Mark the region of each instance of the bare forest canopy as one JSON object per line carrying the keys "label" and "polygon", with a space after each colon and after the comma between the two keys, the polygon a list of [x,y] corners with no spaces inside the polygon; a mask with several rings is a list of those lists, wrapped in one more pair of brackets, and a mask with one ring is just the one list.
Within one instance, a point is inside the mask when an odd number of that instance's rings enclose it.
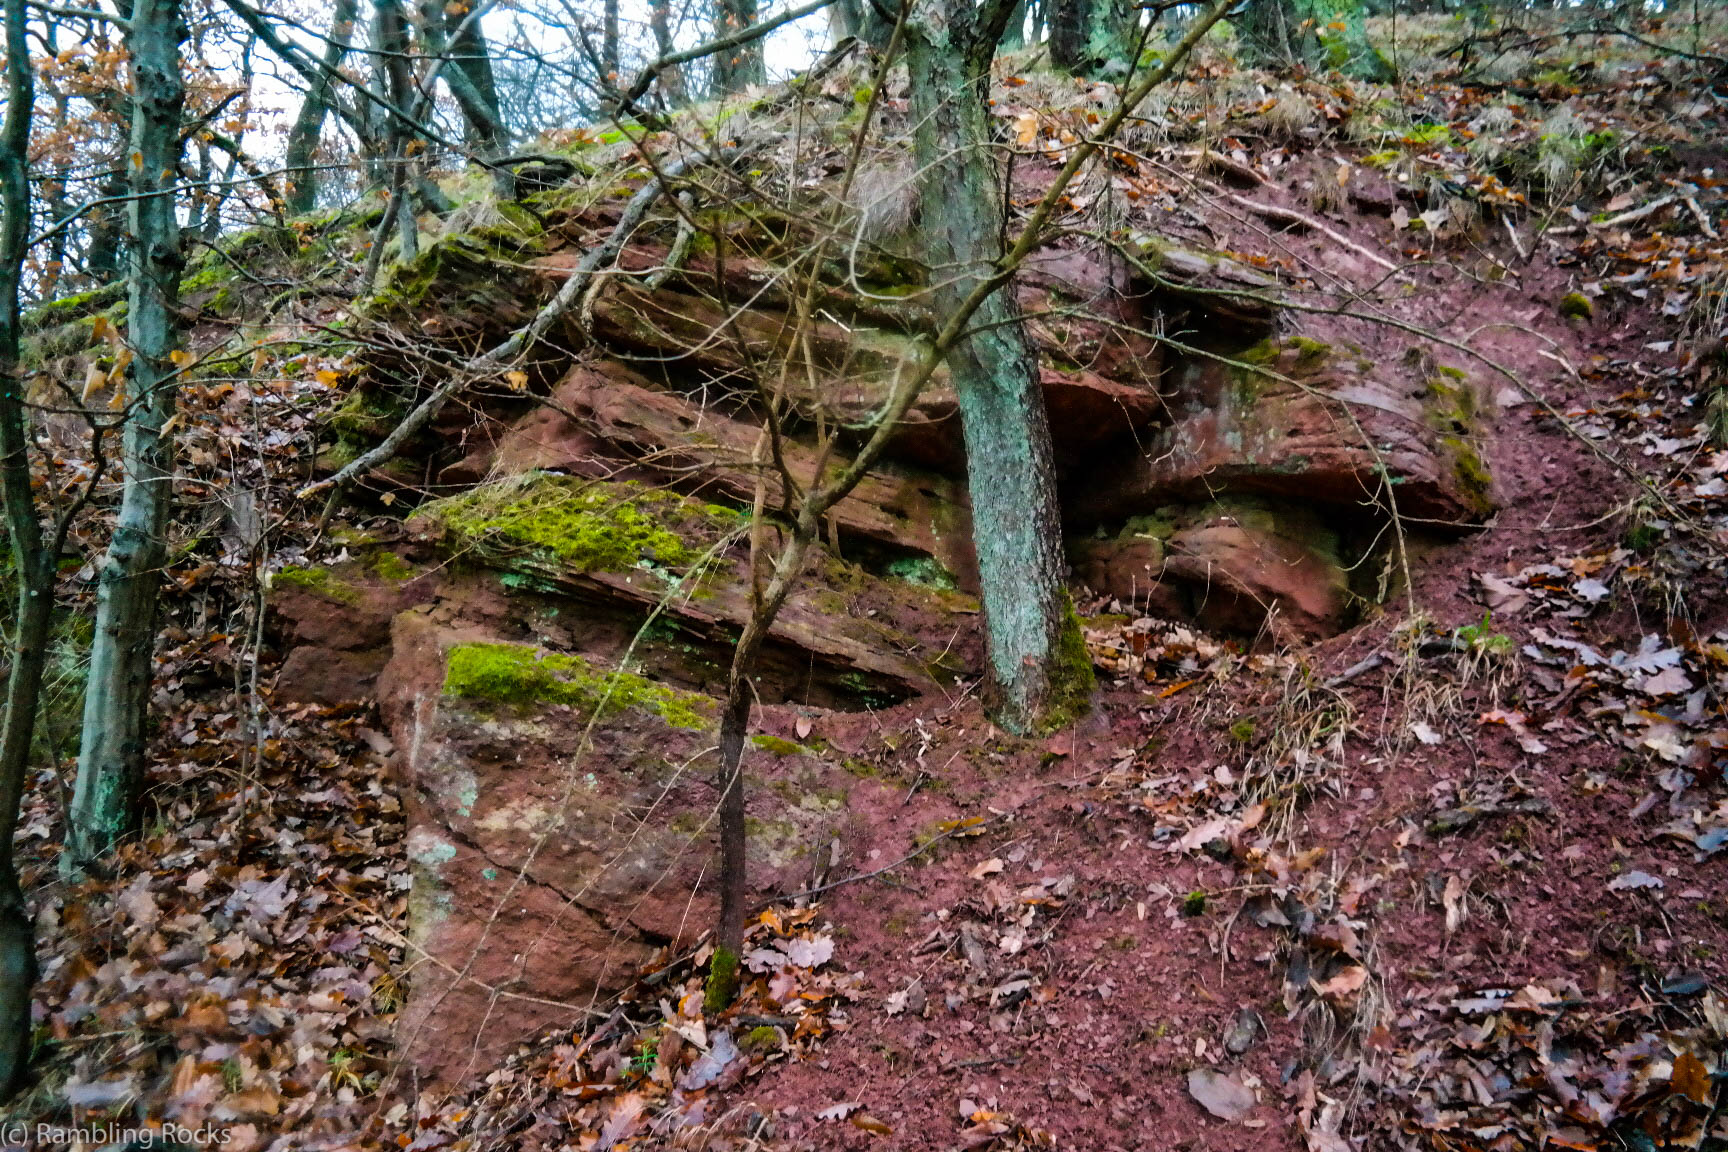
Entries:
{"label": "bare forest canopy", "polygon": [[1728,1148],[1728,924],[1719,905],[1728,832],[1728,8],[1719,3],[1012,0],[415,0],[6,0],[0,159],[0,675],[0,1145],[262,1149],[1521,1149]]}

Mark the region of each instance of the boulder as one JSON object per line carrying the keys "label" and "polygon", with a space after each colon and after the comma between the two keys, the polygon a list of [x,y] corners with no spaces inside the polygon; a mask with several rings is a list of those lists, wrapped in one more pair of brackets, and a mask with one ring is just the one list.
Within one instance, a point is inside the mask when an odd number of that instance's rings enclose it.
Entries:
{"label": "boulder", "polygon": [[1419,526],[1456,530],[1480,525],[1497,507],[1486,465],[1477,391],[1463,374],[1414,362],[1377,364],[1360,354],[1298,338],[1285,344],[1263,344],[1237,355],[1234,365],[1200,357],[1185,363],[1170,390],[1171,423],[1150,437],[1144,450],[1127,460],[1105,461],[1075,486],[1068,513],[1079,524],[1118,521],[1179,500],[1203,500],[1219,492],[1258,493],[1382,516],[1390,507]]}
{"label": "boulder", "polygon": [[[417,520],[456,558],[495,570],[510,588],[556,597],[570,619],[591,630],[604,622],[626,640],[649,620],[668,643],[639,646],[638,659],[696,689],[719,692],[736,636],[750,617],[754,601],[746,540],[748,518],[733,509],[634,483],[531,473],[488,484],[426,507]],[[953,613],[974,611],[975,602],[962,594],[876,576],[814,548],[807,559],[809,575],[794,588],[769,631],[759,670],[758,694],[766,701],[796,700],[834,708],[897,700],[936,690],[966,667],[962,652],[950,649]],[[771,546],[779,530],[768,528],[766,543]],[[592,648],[593,636],[571,643]]]}
{"label": "boulder", "polygon": [[333,705],[374,697],[376,682],[390,655],[390,622],[399,611],[431,598],[437,576],[416,572],[392,552],[374,551],[365,556],[325,567],[287,567],[272,575],[269,597],[275,639],[286,652],[273,684],[276,698],[288,702]]}
{"label": "boulder", "polygon": [[[434,599],[395,616],[379,697],[403,780],[411,865],[410,936],[421,957],[398,1034],[403,1054],[423,1075],[450,1082],[558,1019],[575,1019],[601,994],[633,979],[643,967],[688,946],[713,916],[714,721],[732,645],[752,602],[737,513],[633,483],[531,473],[428,506],[419,520],[452,558]],[[831,707],[882,709],[951,677],[977,656],[975,641],[954,642],[956,612],[970,619],[977,605],[963,596],[872,575],[815,550],[809,579],[792,595],[773,630],[753,686],[762,708],[794,703],[804,715]],[[746,757],[753,892],[788,891],[808,883],[812,852],[844,832],[850,790],[867,785],[817,754],[787,741],[757,740]]]}
{"label": "boulder", "polygon": [[1235,497],[1194,505],[1176,505],[1133,520],[1116,536],[1072,539],[1068,547],[1077,578],[1094,591],[1111,596],[1137,612],[1193,621],[1220,634],[1298,643],[1334,634],[1353,622],[1355,602],[1340,539],[1312,508],[1249,497]]}
{"label": "boulder", "polygon": [[[469,583],[454,587],[439,603],[400,615],[382,700],[403,787],[411,877],[408,935],[418,960],[398,1028],[399,1053],[423,1077],[448,1084],[492,1065],[522,1040],[583,1017],[601,996],[690,945],[714,918],[713,764],[702,753],[714,743],[713,701],[566,652],[499,640],[487,612],[469,616],[484,589]],[[808,883],[814,858],[844,829],[847,777],[801,750],[792,763],[752,745],[746,758],[752,892],[792,891]]]}

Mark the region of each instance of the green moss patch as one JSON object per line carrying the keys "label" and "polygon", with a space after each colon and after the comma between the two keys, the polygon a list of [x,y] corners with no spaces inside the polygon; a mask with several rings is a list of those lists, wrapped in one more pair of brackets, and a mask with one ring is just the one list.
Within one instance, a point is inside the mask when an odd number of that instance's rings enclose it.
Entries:
{"label": "green moss patch", "polygon": [[287,567],[272,575],[271,582],[273,587],[298,589],[329,600],[345,604],[355,603],[361,598],[359,590],[346,583],[325,568]]}
{"label": "green moss patch", "polygon": [[751,736],[750,741],[754,746],[776,757],[782,758],[799,755],[807,750],[802,745],[771,735],[759,733]]}
{"label": "green moss patch", "polygon": [[484,486],[429,506],[427,512],[459,539],[481,546],[505,545],[533,550],[573,571],[620,571],[641,567],[670,570],[685,569],[713,544],[738,527],[739,515],[718,505],[704,504],[632,483],[612,484],[535,472],[523,477]]}
{"label": "green moss patch", "polygon": [[21,319],[21,331],[27,335],[48,330],[73,321],[91,317],[118,304],[123,304],[127,298],[127,285],[123,280],[91,291],[68,296],[43,304],[24,313]]}
{"label": "green moss patch", "polygon": [[447,695],[522,709],[545,704],[564,704],[585,713],[607,715],[636,709],[659,717],[672,727],[695,730],[709,727],[706,698],[672,689],[630,672],[597,670],[580,657],[544,652],[530,646],[499,643],[478,643],[458,645],[447,653],[444,690]]}
{"label": "green moss patch", "polygon": [[1090,655],[1086,648],[1082,626],[1071,599],[1064,592],[1064,614],[1056,650],[1050,665],[1050,695],[1041,726],[1045,731],[1054,731],[1067,726],[1088,712],[1096,684]]}

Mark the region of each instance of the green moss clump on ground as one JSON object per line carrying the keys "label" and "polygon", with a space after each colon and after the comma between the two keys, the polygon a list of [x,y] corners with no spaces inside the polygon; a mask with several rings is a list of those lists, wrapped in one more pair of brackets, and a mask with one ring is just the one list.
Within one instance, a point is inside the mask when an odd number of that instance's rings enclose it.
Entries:
{"label": "green moss clump on ground", "polygon": [[780,1033],[775,1027],[763,1025],[755,1028],[748,1032],[740,1043],[740,1048],[745,1051],[767,1053],[778,1050],[780,1046]]}
{"label": "green moss clump on ground", "polygon": [[339,406],[332,411],[328,419],[329,427],[337,433],[340,443],[350,446],[361,445],[368,447],[384,439],[408,412],[408,406],[403,399],[391,393],[362,388],[356,390]]}
{"label": "green moss clump on ground", "polygon": [[396,583],[404,582],[414,577],[415,573],[414,568],[394,552],[383,550],[375,554],[368,562],[368,568],[381,578]]}
{"label": "green moss clump on ground", "polygon": [[361,599],[359,590],[345,583],[326,568],[289,567],[276,572],[271,578],[271,586],[296,588],[339,603],[351,604]]}
{"label": "green moss clump on ground", "polygon": [[1467,381],[1459,380],[1455,370],[1444,370],[1427,381],[1427,417],[1429,425],[1438,433],[1438,444],[1450,462],[1460,495],[1475,513],[1485,516],[1494,511],[1492,475],[1476,444],[1478,434],[1479,406],[1476,393]]}
{"label": "green moss clump on ground", "polygon": [[1573,291],[1562,297],[1558,306],[1558,312],[1563,318],[1588,321],[1594,317],[1594,305],[1590,298],[1581,292]]}
{"label": "green moss clump on ground", "polygon": [[733,512],[634,484],[608,484],[533,472],[524,477],[485,486],[429,506],[427,512],[454,534],[476,544],[503,544],[535,549],[575,571],[620,571],[636,567],[679,569],[693,563],[708,546],[736,528],[740,518]]}
{"label": "green moss clump on ground", "polygon": [[796,743],[781,738],[766,734],[755,734],[750,739],[753,745],[777,757],[783,758],[797,755],[805,751],[804,747]]}
{"label": "green moss clump on ground", "polygon": [[1067,726],[1089,711],[1096,683],[1091,659],[1086,647],[1080,621],[1071,599],[1064,593],[1064,615],[1057,647],[1050,664],[1050,695],[1041,726],[1046,731],[1055,731]]}
{"label": "green moss clump on ground", "polygon": [[448,695],[520,708],[540,704],[564,704],[587,713],[599,709],[607,716],[630,708],[656,715],[673,727],[696,730],[709,727],[705,698],[672,689],[638,675],[621,671],[598,671],[579,657],[549,653],[527,646],[499,643],[479,643],[454,646],[447,655],[444,691]]}
{"label": "green moss clump on ground", "polygon": [[1290,344],[1297,352],[1296,364],[1298,368],[1308,369],[1317,367],[1331,356],[1332,350],[1329,344],[1303,336],[1291,337]]}

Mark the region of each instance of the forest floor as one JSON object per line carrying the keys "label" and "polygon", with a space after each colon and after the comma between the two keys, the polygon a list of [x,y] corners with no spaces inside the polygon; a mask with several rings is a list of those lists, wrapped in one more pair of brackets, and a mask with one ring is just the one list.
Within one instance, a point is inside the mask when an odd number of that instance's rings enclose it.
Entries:
{"label": "forest floor", "polygon": [[[197,1116],[230,1132],[228,1148],[1267,1149],[1693,1147],[1728,1138],[1718,1107],[1728,1047],[1724,686],[1728,686],[1728,451],[1720,447],[1721,292],[1728,270],[1723,103],[1680,61],[1618,57],[1599,67],[1574,43],[1577,65],[1534,92],[1425,80],[1418,91],[1314,81],[1282,86],[1209,57],[1205,91],[1164,110],[1212,132],[1197,161],[1190,140],[1145,140],[1129,185],[1224,248],[1316,278],[1380,279],[1369,252],[1405,265],[1387,314],[1503,360],[1485,454],[1502,510],[1484,530],[1410,552],[1392,601],[1347,633],[1310,647],[1251,649],[1090,601],[1100,691],[1089,716],[1048,740],[1014,740],[995,730],[970,692],[823,720],[822,738],[869,771],[849,814],[868,853],[824,871],[825,892],[765,911],[752,936],[751,979],[737,1008],[703,1019],[700,968],[675,961],[573,1030],[562,1029],[454,1091],[420,1092],[391,1056],[408,959],[402,809],[383,767],[391,747],[371,706],[247,710],[246,678],[269,679],[271,653],[229,619],[196,618],[200,573],[176,572],[180,590],[159,667],[160,731],[146,833],[103,875],[67,887],[53,878],[61,799],[54,774],[42,773],[21,836],[42,911],[44,1078],[15,1115],[47,1122]],[[1037,72],[1000,90],[1004,129],[1053,162],[1085,119],[1089,87]],[[1526,192],[1495,175],[1482,140],[1525,151]],[[1298,212],[1325,228],[1281,232],[1228,196]],[[1378,135],[1341,131],[1376,100],[1403,109]],[[285,457],[310,418],[289,404],[271,418]],[[783,705],[758,715],[761,731],[791,739],[802,717]]]}

